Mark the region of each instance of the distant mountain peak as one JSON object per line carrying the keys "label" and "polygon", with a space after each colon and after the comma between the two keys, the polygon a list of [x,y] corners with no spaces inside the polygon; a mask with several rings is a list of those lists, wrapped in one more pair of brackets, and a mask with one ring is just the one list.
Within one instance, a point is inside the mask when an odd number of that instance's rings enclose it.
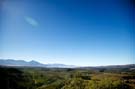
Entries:
{"label": "distant mountain peak", "polygon": [[29,61],[29,63],[38,63],[38,62],[34,60],[30,60],[32,61]]}
{"label": "distant mountain peak", "polygon": [[45,65],[43,64],[42,64],[34,60],[32,60],[28,62],[30,65],[41,66]]}

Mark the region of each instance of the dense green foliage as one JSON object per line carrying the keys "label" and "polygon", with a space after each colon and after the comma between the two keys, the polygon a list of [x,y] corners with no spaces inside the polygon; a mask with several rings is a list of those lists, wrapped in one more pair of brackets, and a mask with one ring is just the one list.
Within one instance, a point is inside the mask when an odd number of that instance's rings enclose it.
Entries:
{"label": "dense green foliage", "polygon": [[31,80],[31,76],[23,73],[23,72],[17,69],[13,68],[0,68],[0,89],[34,89],[33,84],[35,83]]}
{"label": "dense green foliage", "polygon": [[80,68],[76,69],[64,68],[26,68],[15,68],[1,67],[0,70],[0,89],[135,89],[135,75],[134,71],[128,71],[124,69],[108,69],[110,70],[104,69],[90,69],[86,68],[82,69]]}

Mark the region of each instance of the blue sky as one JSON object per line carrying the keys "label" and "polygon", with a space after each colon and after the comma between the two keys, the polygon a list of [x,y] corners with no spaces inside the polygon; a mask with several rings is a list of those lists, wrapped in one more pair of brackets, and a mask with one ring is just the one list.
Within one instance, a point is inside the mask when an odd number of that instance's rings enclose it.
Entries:
{"label": "blue sky", "polygon": [[35,60],[44,63],[60,63],[74,65],[86,66],[107,65],[127,64],[131,63],[135,63],[134,58],[133,36],[134,32],[133,33],[132,11],[126,2],[122,2],[122,0],[63,0],[21,0],[23,1],[17,0],[6,0],[2,2],[0,11],[1,13],[1,38],[0,57],[3,59],[9,59],[24,60],[28,61],[31,60]]}

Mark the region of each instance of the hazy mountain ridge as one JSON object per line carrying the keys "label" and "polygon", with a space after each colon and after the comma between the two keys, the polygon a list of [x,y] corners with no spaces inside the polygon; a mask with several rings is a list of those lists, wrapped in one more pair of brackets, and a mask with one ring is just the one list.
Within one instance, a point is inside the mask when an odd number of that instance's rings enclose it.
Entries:
{"label": "hazy mountain ridge", "polygon": [[91,69],[96,68],[109,68],[107,69],[112,68],[130,68],[135,69],[135,64],[120,65],[115,65],[101,66],[91,66],[83,67],[79,66],[81,67],[77,66],[79,67],[72,65],[58,64],[53,63],[55,64],[45,64],[32,60],[28,62],[23,60],[19,60],[9,59],[0,59],[0,65],[3,66],[21,66],[36,67],[41,67],[56,68],[76,68],[74,67],[79,68],[87,68],[85,69],[89,68],[93,68]]}
{"label": "hazy mountain ridge", "polygon": [[58,64],[43,64],[39,62],[33,60],[28,62],[23,60],[19,60],[9,59],[0,59],[0,65],[5,66],[22,66],[35,67],[47,67],[54,68],[52,67],[61,68],[69,68],[76,67],[72,65]]}

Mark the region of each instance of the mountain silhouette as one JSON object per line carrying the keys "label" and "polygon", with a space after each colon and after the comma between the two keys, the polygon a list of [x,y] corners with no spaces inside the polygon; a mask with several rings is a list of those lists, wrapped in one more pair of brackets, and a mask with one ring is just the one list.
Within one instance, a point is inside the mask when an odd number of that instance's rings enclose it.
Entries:
{"label": "mountain silhouette", "polygon": [[66,68],[75,67],[72,65],[58,64],[45,64],[38,62],[34,60],[32,60],[28,62],[24,61],[25,60],[21,60],[7,59],[0,59],[0,65],[3,66],[22,66],[35,67],[52,67],[50,68],[56,67],[57,69],[57,67],[62,68]]}

